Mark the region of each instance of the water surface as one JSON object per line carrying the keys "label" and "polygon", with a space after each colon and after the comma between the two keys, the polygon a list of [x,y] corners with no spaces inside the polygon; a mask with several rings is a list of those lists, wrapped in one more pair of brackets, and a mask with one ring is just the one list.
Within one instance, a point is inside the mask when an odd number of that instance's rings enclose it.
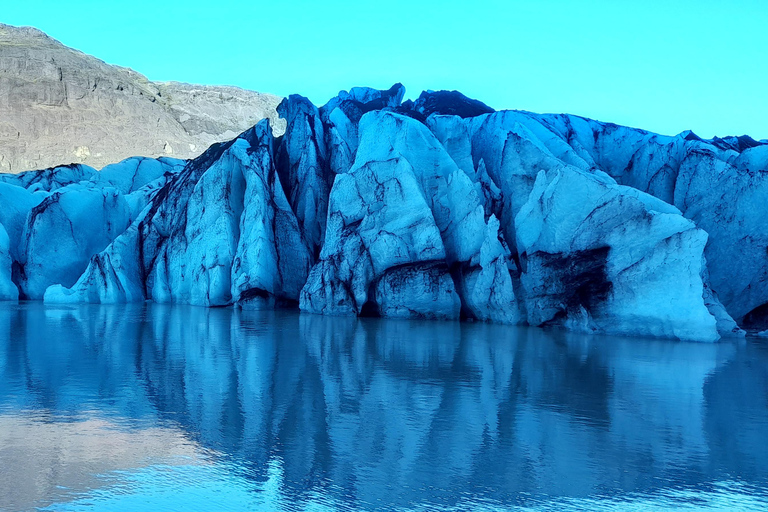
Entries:
{"label": "water surface", "polygon": [[768,506],[768,345],[751,341],[703,344],[611,337],[589,337],[557,331],[466,323],[393,321],[160,305],[52,307],[32,303],[0,306],[0,509],[73,511],[198,510],[622,510],[762,510]]}

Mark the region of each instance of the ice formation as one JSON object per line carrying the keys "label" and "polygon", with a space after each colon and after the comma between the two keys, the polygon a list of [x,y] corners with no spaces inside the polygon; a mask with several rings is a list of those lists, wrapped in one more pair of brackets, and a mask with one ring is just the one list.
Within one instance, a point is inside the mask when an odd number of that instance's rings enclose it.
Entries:
{"label": "ice formation", "polygon": [[275,138],[266,119],[230,142],[216,144],[195,160],[133,158],[97,171],[80,164],[0,177],[0,299],[43,298],[48,302],[120,303],[147,300],[211,306],[273,307],[298,304],[302,310],[320,314],[475,320],[510,324],[555,325],[586,332],[657,336],[704,341],[768,328],[768,227],[760,214],[768,203],[768,144],[742,136],[702,140],[690,131],[671,137],[567,115],[540,115],[517,111],[496,111],[455,91],[426,91],[414,101],[403,101],[405,89],[399,83],[387,90],[356,88],[342,92],[319,109],[303,96],[287,97],[277,110],[287,123],[285,135]]}

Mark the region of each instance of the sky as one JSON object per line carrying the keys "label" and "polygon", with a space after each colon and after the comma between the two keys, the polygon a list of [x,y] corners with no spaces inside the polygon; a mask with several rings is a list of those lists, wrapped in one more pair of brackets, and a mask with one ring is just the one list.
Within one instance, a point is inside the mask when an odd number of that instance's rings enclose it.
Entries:
{"label": "sky", "polygon": [[423,89],[456,89],[497,109],[518,109],[544,113],[569,113],[672,135],[690,128],[702,137],[749,134],[757,139],[768,138],[768,0],[497,0],[278,1],[234,1],[172,0],[92,1],[31,0],[3,2],[0,23],[35,26],[63,43],[111,63],[133,68],[153,80],[231,85],[284,96],[298,92],[319,105],[351,86],[386,88],[399,81],[406,86],[406,97],[416,98]]}

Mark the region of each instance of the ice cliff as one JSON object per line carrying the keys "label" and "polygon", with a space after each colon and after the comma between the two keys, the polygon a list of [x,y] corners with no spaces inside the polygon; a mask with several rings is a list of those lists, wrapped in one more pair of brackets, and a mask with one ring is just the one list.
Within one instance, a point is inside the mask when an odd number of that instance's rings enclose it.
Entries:
{"label": "ice cliff", "polygon": [[47,302],[121,303],[148,300],[210,306],[272,307],[295,304],[305,311],[321,314],[477,320],[511,324],[558,325],[582,332],[646,335],[708,341],[768,327],[768,226],[760,215],[768,201],[768,144],[743,137],[703,140],[688,131],[672,138],[568,115],[539,115],[518,111],[498,112],[457,92],[424,92],[414,101],[404,101],[404,88],[399,83],[387,90],[356,88],[341,93],[320,108],[301,96],[286,97],[277,109],[287,124],[285,135],[275,138],[267,119],[228,142],[215,144],[193,161],[133,158],[99,171],[76,165],[0,177],[0,299],[43,299]]}

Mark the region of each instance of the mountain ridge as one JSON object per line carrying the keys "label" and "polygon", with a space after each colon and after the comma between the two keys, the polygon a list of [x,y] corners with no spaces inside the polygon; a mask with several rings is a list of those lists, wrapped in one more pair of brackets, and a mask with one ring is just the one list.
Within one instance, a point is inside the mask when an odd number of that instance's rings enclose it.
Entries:
{"label": "mountain ridge", "polygon": [[72,163],[83,163],[99,168],[132,156],[194,158],[212,144],[230,139],[264,118],[270,118],[277,134],[282,129],[275,109],[282,98],[236,87],[188,84],[181,82],[154,82],[130,68],[108,64],[98,58],[68,47],[34,27],[16,27],[0,23],[0,172],[17,172]]}

